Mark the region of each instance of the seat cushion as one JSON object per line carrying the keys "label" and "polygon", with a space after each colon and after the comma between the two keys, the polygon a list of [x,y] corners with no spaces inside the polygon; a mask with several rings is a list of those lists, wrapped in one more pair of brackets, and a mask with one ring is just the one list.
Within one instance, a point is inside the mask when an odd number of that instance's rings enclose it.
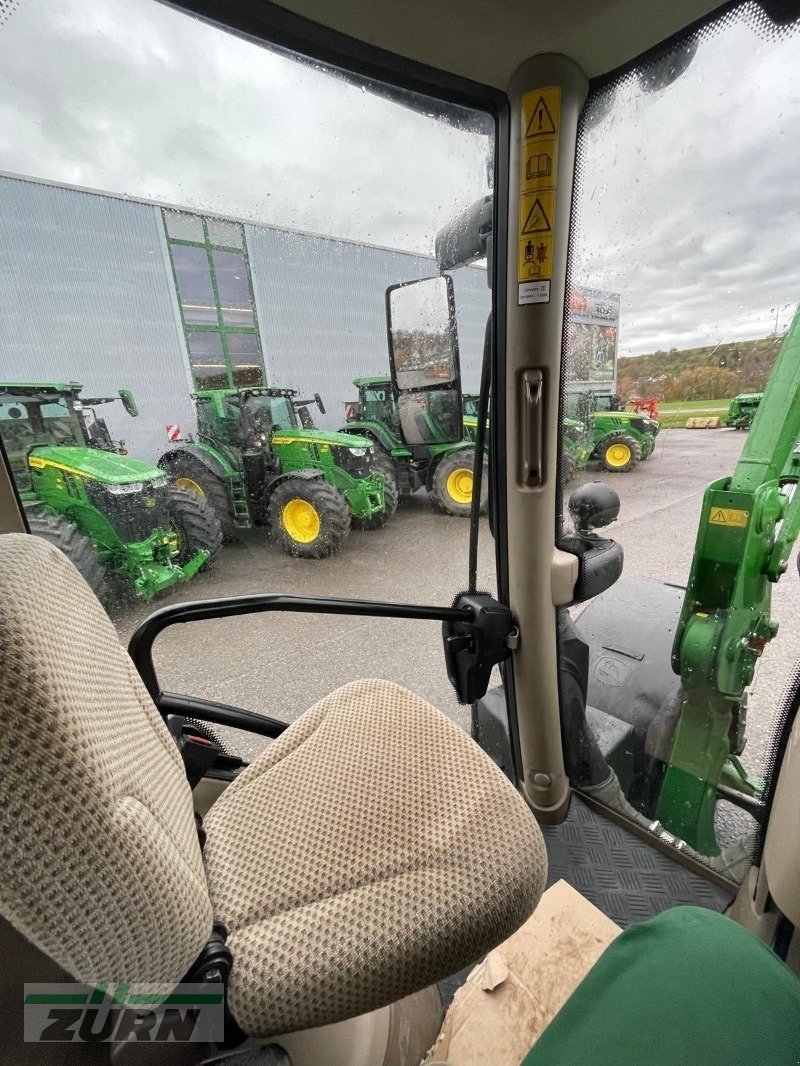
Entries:
{"label": "seat cushion", "polygon": [[365,680],[346,685],[315,705],[274,742],[224,793],[207,816],[206,868],[215,919],[226,925],[234,961],[229,993],[231,1012],[247,1034],[264,1036],[327,1024],[377,1008],[461,969],[510,935],[535,909],[546,879],[546,855],[537,821],[502,773],[461,729],[423,700],[398,685],[380,680]]}

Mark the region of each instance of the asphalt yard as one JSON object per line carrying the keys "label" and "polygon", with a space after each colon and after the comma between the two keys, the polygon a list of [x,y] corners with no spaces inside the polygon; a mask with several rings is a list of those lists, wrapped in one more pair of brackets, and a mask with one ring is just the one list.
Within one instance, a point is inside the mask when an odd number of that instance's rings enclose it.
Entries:
{"label": "asphalt yard", "polygon": [[[335,687],[357,677],[378,676],[396,680],[425,697],[466,728],[470,710],[458,705],[444,670],[439,623],[289,614],[269,614],[176,626],[158,638],[156,659],[162,687],[243,707],[290,721]],[[402,501],[394,519],[383,530],[351,533],[339,553],[327,560],[310,561],[287,558],[262,530],[250,530],[225,547],[209,571],[154,604],[121,610],[114,618],[124,639],[153,607],[185,599],[268,592],[449,604],[466,583],[468,522],[435,514],[424,491]],[[620,518],[606,531],[623,545],[625,556],[624,576],[642,576],[682,585],[688,576],[704,488],[712,480],[732,471],[746,436],[731,430],[697,431],[667,429],[660,434],[654,454],[629,474],[604,475],[592,468],[576,476],[569,489],[602,476],[620,493]],[[774,613],[781,630],[761,661],[749,705],[749,740],[743,761],[757,771],[767,749],[774,712],[800,646],[800,582],[794,562],[774,593]],[[494,546],[485,520],[481,522],[480,585],[494,589]],[[253,756],[265,741],[227,730],[227,740],[244,755]]]}

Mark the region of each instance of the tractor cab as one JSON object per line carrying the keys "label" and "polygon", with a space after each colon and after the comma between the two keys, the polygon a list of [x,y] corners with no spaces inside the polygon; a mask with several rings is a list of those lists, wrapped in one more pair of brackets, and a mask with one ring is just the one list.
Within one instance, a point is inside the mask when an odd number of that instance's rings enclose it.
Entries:
{"label": "tractor cab", "polygon": [[[64,384],[36,383],[0,383],[0,426],[9,456],[22,477],[27,477],[27,463],[24,459],[33,447],[89,447],[126,455],[124,441],[113,440],[104,419],[97,416],[95,407],[115,401],[118,397],[81,398],[83,386],[75,381]],[[129,414],[139,414],[130,390],[120,390],[119,396]]]}
{"label": "tractor cab", "polygon": [[[126,359],[148,385],[152,452],[168,426],[158,467],[93,447],[34,444],[45,417],[14,399],[0,426],[0,670],[0,1061],[26,1066],[614,1066],[751,1063],[797,1066],[800,1048],[800,666],[796,665],[800,507],[800,291],[782,308],[800,203],[800,5],[794,0],[548,3],[313,0],[220,4],[206,0],[49,0],[0,14],[0,74],[16,91],[0,115],[0,136],[21,177],[0,177],[0,250],[14,255],[1,347],[23,350],[33,378],[46,358]],[[637,467],[656,441],[644,412],[570,408],[569,386],[612,392],[619,344],[583,331],[580,375],[570,366],[576,294],[618,293],[621,348],[669,376],[736,391],[719,365],[718,341],[772,331],[768,345],[742,343],[743,382],[763,393],[749,433],[673,431],[658,438],[659,462]],[[345,391],[356,377],[360,405],[338,432],[309,425],[300,396],[266,385],[276,375]],[[104,611],[94,569],[125,575],[144,597],[165,593],[155,611],[135,602]],[[10,454],[25,450],[36,496],[15,491]],[[480,382],[472,439],[465,439],[462,382]],[[571,492],[563,484],[590,452],[602,469]],[[197,439],[174,432],[195,396]],[[125,136],[86,138],[87,119]]]}
{"label": "tractor cab", "polygon": [[291,389],[241,388],[199,391],[195,394],[198,420],[198,435],[201,440],[226,443],[232,447],[258,450],[269,447],[273,433],[278,431],[313,430],[314,426],[308,408],[311,402],[316,402],[324,414],[324,409],[317,393],[313,401],[296,399],[298,392]]}
{"label": "tractor cab", "polygon": [[346,416],[348,422],[360,419],[377,422],[385,426],[396,435],[399,431],[399,418],[395,397],[391,385],[391,378],[387,375],[365,376],[354,379],[353,385],[358,389],[358,399],[357,403],[345,402]]}
{"label": "tractor cab", "polygon": [[1,384],[0,389],[0,424],[7,453],[15,473],[25,481],[30,482],[28,457],[33,449],[41,447],[88,447],[89,440],[84,421],[80,412],[80,403],[76,405],[77,395],[82,386],[75,384],[64,386],[39,384]]}

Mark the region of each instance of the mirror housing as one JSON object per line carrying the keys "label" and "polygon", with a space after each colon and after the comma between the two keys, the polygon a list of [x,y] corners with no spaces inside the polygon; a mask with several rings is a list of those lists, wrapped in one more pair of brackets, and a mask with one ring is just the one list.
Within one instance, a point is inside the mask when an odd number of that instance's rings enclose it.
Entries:
{"label": "mirror housing", "polygon": [[585,536],[591,534],[592,530],[606,526],[619,516],[620,502],[618,494],[603,482],[588,482],[570,495],[568,506],[577,534]]}
{"label": "mirror housing", "polygon": [[620,504],[618,494],[602,482],[590,482],[576,490],[569,498],[569,508],[575,528],[575,534],[563,537],[558,546],[578,557],[579,573],[573,592],[572,604],[584,602],[609,589],[622,574],[624,559],[622,547],[613,540],[599,537],[592,531],[609,524],[618,517]]}
{"label": "mirror housing", "polygon": [[453,283],[449,276],[440,275],[389,287],[386,292],[386,309],[392,385],[398,409],[401,437],[410,447],[441,443],[458,443],[463,439],[462,406],[459,356]]}
{"label": "mirror housing", "polygon": [[139,410],[132,391],[128,389],[119,389],[119,396],[126,411],[131,417],[137,417],[139,414]]}
{"label": "mirror housing", "polygon": [[314,392],[313,398],[317,406],[319,411],[322,415],[326,415],[326,409],[323,402],[319,392]]}

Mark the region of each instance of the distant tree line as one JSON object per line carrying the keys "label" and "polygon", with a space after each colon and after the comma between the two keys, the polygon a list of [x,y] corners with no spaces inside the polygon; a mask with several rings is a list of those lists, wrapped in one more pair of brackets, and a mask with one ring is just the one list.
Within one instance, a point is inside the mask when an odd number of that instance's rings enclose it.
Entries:
{"label": "distant tree line", "polygon": [[727,399],[741,392],[761,391],[764,387],[783,338],[774,336],[752,341],[736,342],[685,350],[672,349],[638,357],[621,357],[618,361],[618,392],[623,399],[636,395],[656,395],[664,402],[682,400]]}

